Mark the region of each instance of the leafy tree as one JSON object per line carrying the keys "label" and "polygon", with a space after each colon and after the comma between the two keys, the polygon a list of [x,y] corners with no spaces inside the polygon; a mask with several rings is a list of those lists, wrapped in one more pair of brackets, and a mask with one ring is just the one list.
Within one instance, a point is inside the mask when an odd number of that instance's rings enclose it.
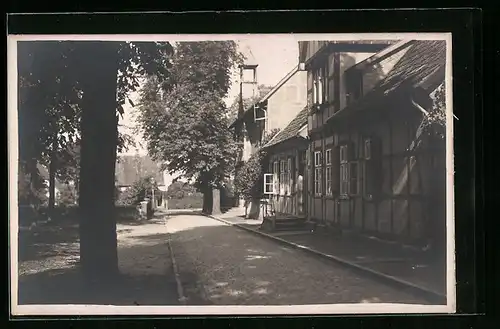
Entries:
{"label": "leafy tree", "polygon": [[444,139],[445,135],[446,123],[446,104],[445,97],[446,95],[445,84],[443,81],[436,89],[431,95],[432,102],[432,106],[427,115],[424,119],[424,126],[427,130],[429,134],[440,139]]}
{"label": "leafy tree", "polygon": [[55,41],[45,42],[19,42],[19,63],[18,67],[19,81],[19,143],[20,165],[35,178],[36,163],[39,162],[49,167],[49,208],[53,210],[55,199],[55,181],[58,153],[65,150],[70,143],[74,143],[77,136],[79,121],[78,99],[81,95],[73,82],[69,73],[69,56],[72,50],[67,44]]}
{"label": "leafy tree", "polygon": [[181,199],[185,197],[196,193],[197,191],[196,187],[188,183],[180,181],[176,181],[171,184],[168,188],[166,193],[169,198],[174,198]]}
{"label": "leafy tree", "polygon": [[209,41],[205,42],[182,42],[177,45],[173,61],[172,88],[167,92],[161,94],[156,76],[150,77],[141,92],[140,114],[138,118],[147,143],[148,153],[156,160],[163,161],[169,173],[180,172],[187,178],[196,178],[196,187],[204,194],[203,210],[208,213],[216,213],[220,211],[219,190],[225,179],[233,170],[237,149],[228,127],[227,110],[223,101],[229,91],[231,71],[235,65],[241,62],[242,58],[238,52],[236,43],[231,41]]}
{"label": "leafy tree", "polygon": [[[243,164],[235,178],[234,184],[235,186],[235,191],[246,200],[248,201],[252,199],[257,198],[262,194],[264,167],[265,161],[267,154],[265,150],[261,148],[256,152],[252,154],[248,160]],[[265,135],[262,145],[264,145],[279,132],[279,129],[273,129],[272,131]]]}
{"label": "leafy tree", "polygon": [[[154,72],[158,78],[159,84],[165,89],[168,85],[169,58],[173,50],[169,43],[140,42],[75,42],[77,41],[51,42],[28,42],[20,47],[18,52],[20,77],[20,157],[29,172],[34,172],[36,161],[43,158],[47,150],[55,150],[53,141],[55,136],[73,136],[73,128],[77,122],[80,141],[79,192],[80,226],[80,259],[85,277],[91,279],[113,278],[118,272],[115,210],[114,205],[114,182],[116,155],[119,137],[118,130],[118,115],[123,113],[123,104],[128,101],[127,94],[138,87],[140,76]],[[68,119],[57,121],[59,129],[66,134],[54,134],[54,117]],[[64,144],[59,140],[56,145],[63,149]]]}

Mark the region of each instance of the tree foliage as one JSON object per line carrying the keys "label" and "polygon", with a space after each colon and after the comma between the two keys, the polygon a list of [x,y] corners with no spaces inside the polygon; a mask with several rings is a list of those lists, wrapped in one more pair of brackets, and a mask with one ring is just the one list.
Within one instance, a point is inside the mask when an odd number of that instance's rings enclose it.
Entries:
{"label": "tree foliage", "polygon": [[[36,162],[48,166],[51,161],[55,161],[56,177],[62,181],[77,181],[79,173],[79,154],[82,90],[79,77],[84,73],[78,66],[79,51],[78,43],[67,41],[27,41],[18,43],[18,69],[19,83],[18,104],[19,126],[19,144],[20,164],[31,176],[35,176]],[[133,90],[134,80],[130,78],[132,72],[129,68],[124,70],[130,74],[122,74],[122,80],[118,94],[118,103],[123,105],[127,90]],[[132,138],[125,134],[118,134],[118,149],[123,150],[133,143]],[[132,48],[130,44],[125,43],[120,49]],[[36,188],[36,182],[32,182],[32,188]],[[129,66],[137,65],[133,61]],[[130,56],[138,54],[131,52]]]}
{"label": "tree foliage", "polygon": [[169,78],[171,47],[169,43],[140,42],[48,41],[21,43],[18,51],[19,73],[19,140],[21,164],[32,174],[36,169],[36,162],[51,156],[54,149],[64,150],[69,141],[74,142],[79,137],[81,159],[79,163],[80,259],[86,278],[114,277],[118,273],[116,243],[116,223],[114,213],[114,169],[120,136],[117,128],[119,115],[123,113],[123,106],[127,101],[134,106],[127,94],[139,87],[140,76],[155,73],[161,87],[165,89],[170,85]]}
{"label": "tree foliage", "polygon": [[[235,191],[245,199],[249,200],[253,198],[258,197],[262,194],[264,169],[265,161],[267,154],[266,150],[261,148],[251,155],[249,159],[242,166],[235,177],[234,185],[235,187]],[[273,129],[272,131],[265,135],[262,145],[264,145],[279,132],[279,129]]]}
{"label": "tree foliage", "polygon": [[157,77],[153,75],[149,78],[141,92],[139,122],[147,143],[148,152],[155,160],[163,161],[169,173],[182,172],[186,178],[195,178],[198,187],[203,188],[220,187],[226,176],[231,173],[235,161],[237,149],[230,132],[227,128],[228,120],[225,114],[227,110],[223,101],[230,87],[231,72],[235,65],[242,61],[235,42],[229,41],[208,41],[206,42],[182,42],[177,45],[173,59],[171,89],[165,92],[161,91]]}
{"label": "tree foliage", "polygon": [[445,84],[444,82],[440,85],[431,93],[432,105],[431,109],[429,110],[424,122],[424,126],[430,134],[437,136],[443,139],[445,135],[446,123],[446,95]]}
{"label": "tree foliage", "polygon": [[168,187],[167,192],[167,197],[172,198],[181,199],[187,196],[189,196],[197,193],[197,191],[196,187],[186,182],[178,181],[175,182],[174,182]]}

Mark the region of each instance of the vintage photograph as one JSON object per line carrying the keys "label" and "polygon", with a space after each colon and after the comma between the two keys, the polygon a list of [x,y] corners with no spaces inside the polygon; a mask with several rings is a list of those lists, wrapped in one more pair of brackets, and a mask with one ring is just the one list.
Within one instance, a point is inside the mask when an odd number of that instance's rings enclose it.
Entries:
{"label": "vintage photograph", "polygon": [[455,313],[455,288],[453,187],[451,34],[320,34],[168,35],[151,38],[145,35],[87,36],[8,36],[8,104],[10,204],[11,310],[12,315],[123,314],[187,315],[192,314],[284,314]]}

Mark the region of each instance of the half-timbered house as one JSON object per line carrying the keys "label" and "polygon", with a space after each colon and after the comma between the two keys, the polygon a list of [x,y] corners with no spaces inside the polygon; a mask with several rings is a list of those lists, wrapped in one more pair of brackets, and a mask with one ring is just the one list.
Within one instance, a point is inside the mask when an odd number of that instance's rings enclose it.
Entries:
{"label": "half-timbered house", "polygon": [[428,140],[423,124],[432,103],[432,93],[444,82],[446,41],[403,40],[395,42],[303,42],[300,46],[301,58],[308,72],[308,133],[310,141],[307,166],[308,170],[308,218],[320,224],[369,233],[387,238],[414,242],[427,240],[430,233],[437,233],[444,240],[445,216],[445,154],[444,141]]}
{"label": "half-timbered house", "polygon": [[304,107],[290,123],[270,140],[267,144],[263,146],[267,156],[267,162],[268,170],[264,178],[264,193],[269,196],[269,200],[273,207],[273,211],[280,215],[285,219],[290,217],[295,218],[306,219],[306,212],[307,190],[305,189],[307,177],[306,174],[306,158],[309,145],[307,135],[307,124],[308,108]]}

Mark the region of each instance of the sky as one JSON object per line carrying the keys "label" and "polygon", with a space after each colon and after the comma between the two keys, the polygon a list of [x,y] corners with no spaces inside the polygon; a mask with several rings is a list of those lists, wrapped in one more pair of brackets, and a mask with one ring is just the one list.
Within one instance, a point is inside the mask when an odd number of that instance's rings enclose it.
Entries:
{"label": "sky", "polygon": [[[257,70],[258,84],[262,84],[271,86],[275,85],[298,64],[298,46],[297,39],[291,35],[272,35],[268,36],[244,36],[234,41],[237,41],[239,49],[249,60],[258,64]],[[139,154],[146,154],[144,143],[140,135],[134,134],[132,129],[135,125],[136,109],[131,107],[127,102],[123,119],[120,120],[120,131],[134,135],[137,143],[143,146],[138,148]],[[239,91],[238,78],[236,71],[232,80],[233,82],[225,103],[229,106],[237,95]],[[137,103],[138,94],[133,92],[130,96],[134,103]],[[131,153],[135,154],[136,150],[131,149],[124,153]]]}

